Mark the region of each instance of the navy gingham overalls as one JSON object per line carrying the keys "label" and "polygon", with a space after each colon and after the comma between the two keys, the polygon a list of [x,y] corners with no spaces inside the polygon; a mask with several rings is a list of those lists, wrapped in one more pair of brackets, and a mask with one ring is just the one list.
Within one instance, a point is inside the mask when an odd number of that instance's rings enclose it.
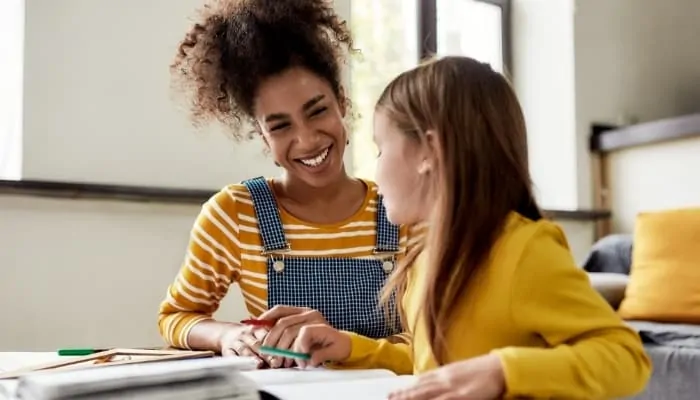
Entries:
{"label": "navy gingham overalls", "polygon": [[400,239],[399,228],[388,221],[381,196],[377,200],[377,216],[375,258],[361,258],[299,257],[284,255],[292,249],[287,241],[274,195],[265,178],[259,177],[242,182],[251,194],[263,244],[263,255],[267,256],[268,308],[280,305],[306,307],[319,311],[334,328],[357,333],[372,338],[380,338],[399,333],[398,315],[395,311],[395,298],[390,303],[390,311],[388,315],[379,301],[380,293],[387,277],[394,267]]}

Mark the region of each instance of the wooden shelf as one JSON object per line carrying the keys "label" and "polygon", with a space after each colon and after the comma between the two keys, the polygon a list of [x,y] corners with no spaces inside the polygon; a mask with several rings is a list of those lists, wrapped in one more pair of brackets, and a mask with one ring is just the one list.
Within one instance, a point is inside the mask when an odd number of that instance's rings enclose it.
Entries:
{"label": "wooden shelf", "polygon": [[[105,200],[186,204],[202,204],[217,192],[213,190],[166,188],[107,184],[30,180],[0,180],[0,195],[13,195],[55,198]],[[610,212],[603,210],[555,210],[544,210],[547,217],[558,220],[593,221],[610,218]]]}
{"label": "wooden shelf", "polygon": [[594,153],[607,153],[628,148],[700,136],[700,113],[663,119],[655,121],[637,124],[625,127],[617,127],[603,124],[593,126],[593,134],[590,141],[590,150]]}
{"label": "wooden shelf", "polygon": [[14,181],[8,180],[0,180],[0,194],[56,198],[85,199],[112,200],[142,202],[176,203],[185,204],[202,204],[216,192],[208,190],[186,189],[120,185],[51,181],[25,180]]}

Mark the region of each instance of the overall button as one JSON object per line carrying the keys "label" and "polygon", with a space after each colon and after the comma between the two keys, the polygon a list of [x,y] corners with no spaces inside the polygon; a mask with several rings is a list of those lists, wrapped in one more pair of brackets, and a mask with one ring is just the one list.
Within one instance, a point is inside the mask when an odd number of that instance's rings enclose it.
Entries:
{"label": "overall button", "polygon": [[284,269],[284,261],[278,260],[277,260],[273,262],[273,269],[277,272],[282,272]]}
{"label": "overall button", "polygon": [[384,271],[387,273],[391,272],[392,271],[394,266],[394,262],[392,261],[384,261],[382,266]]}

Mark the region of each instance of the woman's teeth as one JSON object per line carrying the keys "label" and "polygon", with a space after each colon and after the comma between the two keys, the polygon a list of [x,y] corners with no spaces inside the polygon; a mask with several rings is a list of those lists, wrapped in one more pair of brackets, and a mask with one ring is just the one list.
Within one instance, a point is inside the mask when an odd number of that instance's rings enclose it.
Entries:
{"label": "woman's teeth", "polygon": [[299,159],[300,162],[307,166],[314,167],[315,167],[321,164],[327,157],[329,153],[330,148],[326,148],[326,149],[316,156],[312,158],[304,159]]}

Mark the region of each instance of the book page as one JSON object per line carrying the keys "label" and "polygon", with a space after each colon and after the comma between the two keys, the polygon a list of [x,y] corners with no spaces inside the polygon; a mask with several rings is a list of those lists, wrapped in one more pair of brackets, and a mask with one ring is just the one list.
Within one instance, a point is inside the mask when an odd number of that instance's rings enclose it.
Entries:
{"label": "book page", "polygon": [[17,385],[17,379],[6,379],[4,380],[0,380],[0,400],[12,399],[15,397]]}
{"label": "book page", "polygon": [[0,372],[8,372],[33,366],[40,365],[61,360],[70,360],[78,357],[68,356],[60,356],[55,352],[2,352],[0,355]]}
{"label": "book page", "polygon": [[269,385],[261,389],[283,400],[325,400],[331,398],[335,400],[386,400],[389,394],[394,391],[402,388],[409,387],[417,381],[417,377],[410,375],[367,379],[318,382],[312,383],[286,384]]}
{"label": "book page", "polygon": [[389,370],[377,369],[341,370],[331,369],[321,367],[317,368],[294,368],[272,369],[248,371],[243,371],[242,374],[255,382],[262,387],[273,385],[336,381],[369,379],[387,377],[392,377],[396,375]]}

